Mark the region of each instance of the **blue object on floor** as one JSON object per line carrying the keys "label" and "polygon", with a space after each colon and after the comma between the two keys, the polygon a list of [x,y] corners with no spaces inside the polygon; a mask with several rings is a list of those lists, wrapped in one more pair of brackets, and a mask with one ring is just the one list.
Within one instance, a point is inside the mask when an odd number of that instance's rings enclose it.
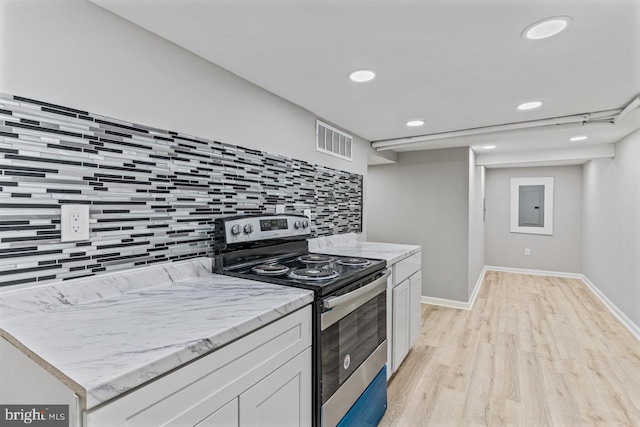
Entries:
{"label": "blue object on floor", "polygon": [[337,427],[377,427],[387,408],[387,395],[386,366],[384,366],[360,397],[338,424]]}

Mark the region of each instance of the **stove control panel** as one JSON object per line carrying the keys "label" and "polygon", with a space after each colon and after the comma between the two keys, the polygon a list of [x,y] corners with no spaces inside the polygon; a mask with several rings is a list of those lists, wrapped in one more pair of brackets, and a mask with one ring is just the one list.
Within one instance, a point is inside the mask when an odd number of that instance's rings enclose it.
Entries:
{"label": "stove control panel", "polygon": [[260,222],[260,229],[262,232],[280,230],[288,230],[289,227],[287,218],[271,218],[269,219],[262,219],[258,222]]}
{"label": "stove control panel", "polygon": [[306,216],[298,215],[280,215],[254,216],[240,217],[224,221],[225,237],[227,244],[250,242],[269,239],[298,237],[303,238],[309,237],[311,232],[309,220]]}

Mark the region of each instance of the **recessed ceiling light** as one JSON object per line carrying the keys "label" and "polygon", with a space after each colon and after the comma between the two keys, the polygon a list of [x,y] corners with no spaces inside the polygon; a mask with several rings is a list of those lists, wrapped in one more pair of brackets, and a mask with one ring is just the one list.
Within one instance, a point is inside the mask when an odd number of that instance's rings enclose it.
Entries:
{"label": "recessed ceiling light", "polygon": [[416,127],[421,126],[425,124],[425,121],[423,120],[412,120],[406,122],[406,125],[412,127]]}
{"label": "recessed ceiling light", "polygon": [[528,27],[523,32],[523,37],[534,40],[547,38],[556,35],[567,28],[572,21],[572,18],[565,16],[560,16],[556,17],[551,17],[535,23]]}
{"label": "recessed ceiling light", "polygon": [[539,107],[544,103],[540,101],[531,101],[533,102],[528,102],[518,105],[517,108],[519,110],[527,110],[534,109]]}
{"label": "recessed ceiling light", "polygon": [[374,79],[376,75],[373,71],[369,70],[358,70],[351,72],[349,75],[350,80],[354,81],[355,82],[365,82],[370,81]]}
{"label": "recessed ceiling light", "polygon": [[573,142],[582,141],[588,139],[588,137],[586,136],[577,136],[569,138],[569,141]]}
{"label": "recessed ceiling light", "polygon": [[496,145],[484,145],[486,146],[482,146],[482,149],[490,150],[491,149],[495,149],[496,147]]}

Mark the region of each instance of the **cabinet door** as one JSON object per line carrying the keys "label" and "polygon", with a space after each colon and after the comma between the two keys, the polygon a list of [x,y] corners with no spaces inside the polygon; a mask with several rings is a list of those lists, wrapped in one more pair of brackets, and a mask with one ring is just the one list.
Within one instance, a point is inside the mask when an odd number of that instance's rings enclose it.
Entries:
{"label": "cabinet door", "polygon": [[410,295],[409,280],[405,280],[393,289],[393,370],[396,371],[404,359],[408,352],[409,348],[409,315],[410,311],[409,302]]}
{"label": "cabinet door", "polygon": [[410,343],[409,347],[413,347],[420,335],[421,321],[421,272],[419,271],[409,278],[410,282],[410,323],[409,327],[410,333]]}
{"label": "cabinet door", "polygon": [[196,425],[195,427],[239,427],[238,398],[235,398],[227,404],[219,409],[211,415]]}
{"label": "cabinet door", "polygon": [[240,395],[240,427],[305,427],[310,426],[312,417],[311,410],[312,399],[311,392],[311,347],[297,356]]}

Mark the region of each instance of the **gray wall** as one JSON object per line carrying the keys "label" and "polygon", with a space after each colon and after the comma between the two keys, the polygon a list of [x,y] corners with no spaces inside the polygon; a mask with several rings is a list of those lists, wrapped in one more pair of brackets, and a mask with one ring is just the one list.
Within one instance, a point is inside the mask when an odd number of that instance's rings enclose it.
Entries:
{"label": "gray wall", "polygon": [[400,153],[397,164],[373,166],[369,167],[367,196],[369,203],[366,211],[368,240],[382,242],[422,245],[422,295],[466,302],[468,298],[469,218],[469,148],[460,148],[415,152]]}
{"label": "gray wall", "polygon": [[468,258],[469,262],[468,271],[468,294],[470,299],[472,294],[485,263],[484,255],[485,247],[485,227],[483,217],[483,199],[485,196],[485,170],[484,166],[475,166],[475,153],[469,148],[469,223],[468,227],[469,233],[469,249]]}
{"label": "gray wall", "polygon": [[[582,273],[582,166],[570,166],[522,168],[488,169],[486,173],[486,234],[485,261],[487,265],[506,267],[577,273]],[[552,236],[515,233],[510,233],[510,181],[512,177],[554,177],[554,215]],[[524,248],[531,248],[531,256],[524,256]]]}
{"label": "gray wall", "polygon": [[593,160],[584,165],[584,238],[583,251],[584,275],[612,302],[640,328],[640,168],[638,164],[640,157],[640,131],[636,132],[616,144],[616,158],[609,160]]}
{"label": "gray wall", "polygon": [[338,169],[366,175],[369,144],[360,138],[355,138],[353,163],[315,152],[315,118],[314,114],[278,97],[175,45],[85,0],[10,0],[0,2],[0,26],[2,30],[0,56],[3,60],[0,72],[0,92],[42,100],[129,121],[274,153]]}

